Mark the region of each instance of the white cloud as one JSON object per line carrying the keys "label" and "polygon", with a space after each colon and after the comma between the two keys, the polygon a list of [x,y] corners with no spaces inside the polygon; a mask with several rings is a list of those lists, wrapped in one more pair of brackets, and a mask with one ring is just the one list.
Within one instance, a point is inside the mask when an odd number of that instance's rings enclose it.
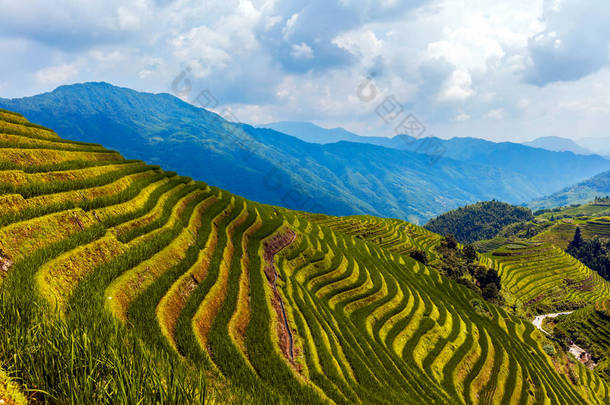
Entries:
{"label": "white cloud", "polygon": [[457,121],[465,121],[470,119],[471,117],[471,116],[465,113],[462,112],[455,116],[454,120]]}
{"label": "white cloud", "polygon": [[518,107],[522,109],[528,108],[531,104],[531,100],[530,100],[527,98],[520,98],[518,102]]}
{"label": "white cloud", "polygon": [[545,24],[543,28],[530,38],[528,47],[529,54],[528,69],[525,73],[525,80],[529,83],[542,86],[559,81],[573,81],[596,72],[603,67],[608,65],[610,37],[610,26],[608,22],[610,18],[610,8],[606,0],[554,1],[548,0],[545,4],[543,15],[541,21]]}
{"label": "white cloud", "polygon": [[299,44],[293,44],[292,47],[291,55],[296,59],[312,59],[314,55],[313,52],[312,48],[308,45],[303,42]]}
{"label": "white cloud", "polygon": [[[3,56],[0,77],[11,77],[0,90],[0,97],[17,97],[48,91],[61,84],[79,81],[103,80],[145,91],[169,91],[173,79],[187,66],[191,68],[193,95],[203,89],[210,89],[221,104],[231,106],[243,121],[308,120],[361,131],[366,135],[392,134],[392,129],[375,114],[375,107],[390,94],[402,103],[406,111],[415,113],[436,136],[477,136],[512,139],[518,134],[530,138],[547,134],[566,136],[598,136],[610,128],[610,73],[607,66],[610,59],[610,4],[601,0],[515,0],[510,2],[451,0],[412,1],[400,0],[311,0],[307,2],[291,0],[228,0],[224,2],[137,0],[127,3],[115,0],[79,2],[75,0],[17,2],[0,0],[0,52]],[[374,74],[378,97],[364,103],[355,91],[365,76]]]}
{"label": "white cloud", "polygon": [[500,108],[496,109],[494,109],[489,111],[486,116],[491,119],[500,120],[504,119],[506,115],[504,109]]}
{"label": "white cloud", "polygon": [[282,19],[282,17],[278,15],[274,16],[269,16],[265,17],[265,30],[268,30],[272,28],[278,24]]}
{"label": "white cloud", "polygon": [[463,101],[474,95],[474,90],[471,88],[472,82],[471,76],[467,70],[458,69],[453,72],[439,95],[439,99],[442,101]]}
{"label": "white cloud", "polygon": [[352,54],[359,57],[362,60],[369,60],[379,55],[383,52],[384,41],[379,39],[373,31],[369,29],[361,29],[357,30],[353,30],[338,36],[332,41],[340,47],[347,50]]}
{"label": "white cloud", "polygon": [[121,29],[134,30],[140,28],[140,16],[138,12],[125,7],[118,7],[118,13],[119,25]]}
{"label": "white cloud", "polygon": [[72,80],[79,72],[78,66],[71,64],[64,64],[64,65],[48,67],[37,71],[35,75],[37,80],[43,84],[47,85],[49,84],[54,85],[62,83],[68,81]]}
{"label": "white cloud", "polygon": [[282,32],[283,35],[285,40],[289,40],[294,30],[296,25],[299,18],[299,14],[295,13],[287,20]]}

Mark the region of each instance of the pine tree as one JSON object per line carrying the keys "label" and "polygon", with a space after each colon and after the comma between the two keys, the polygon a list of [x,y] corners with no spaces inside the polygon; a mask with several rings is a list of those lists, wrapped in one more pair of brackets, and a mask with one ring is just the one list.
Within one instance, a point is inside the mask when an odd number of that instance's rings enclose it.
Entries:
{"label": "pine tree", "polygon": [[569,254],[573,254],[570,252],[576,252],[583,246],[584,242],[582,236],[580,227],[577,227],[573,240],[570,243],[567,250]]}

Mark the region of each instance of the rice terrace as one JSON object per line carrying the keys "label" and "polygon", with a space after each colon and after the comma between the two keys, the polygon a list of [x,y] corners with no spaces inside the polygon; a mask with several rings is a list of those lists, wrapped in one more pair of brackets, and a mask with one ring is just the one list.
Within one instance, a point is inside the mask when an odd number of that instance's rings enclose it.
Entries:
{"label": "rice terrace", "polygon": [[[530,322],[485,301],[472,291],[411,258],[408,253],[418,248],[432,256],[442,237],[406,222],[369,217],[325,217],[255,203],[219,189],[140,162],[124,160],[119,154],[98,145],[67,141],[15,113],[4,111],[0,114],[3,148],[1,177],[4,190],[1,202],[2,300],[1,359],[7,373],[18,372],[18,380],[4,379],[3,395],[18,404],[31,400],[88,401],[129,401],[140,398],[146,402],[240,401],[281,402],[390,403],[416,397],[434,403],[605,403],[610,398],[606,381],[579,363],[570,362],[566,355],[550,357],[543,349],[546,341]],[[484,259],[498,269],[506,291],[526,312],[534,304],[550,311],[572,302],[577,305],[610,298],[609,283],[549,246],[508,247]],[[553,274],[569,274],[572,285],[565,285]],[[545,280],[539,283],[524,283],[528,277]],[[523,285],[550,292],[549,297]]]}
{"label": "rice terrace", "polygon": [[181,0],[19,2],[0,0],[0,225],[0,405],[364,404],[451,405],[610,405],[610,82],[610,5],[600,0],[457,1]]}

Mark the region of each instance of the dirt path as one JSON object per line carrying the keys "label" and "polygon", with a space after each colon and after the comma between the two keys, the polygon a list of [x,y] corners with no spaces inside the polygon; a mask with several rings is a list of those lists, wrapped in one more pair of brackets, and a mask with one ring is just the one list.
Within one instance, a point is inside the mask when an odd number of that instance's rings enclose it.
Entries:
{"label": "dirt path", "polygon": [[544,333],[548,335],[550,335],[547,331],[542,328],[542,324],[545,318],[554,318],[563,315],[571,314],[574,311],[568,311],[566,312],[553,313],[536,316],[532,322],[536,328],[537,328]]}
{"label": "dirt path", "polygon": [[277,279],[277,274],[274,263],[275,255],[285,248],[291,245],[295,240],[297,235],[294,231],[290,230],[286,232],[277,234],[272,238],[264,243],[264,258],[266,263],[265,272],[267,278],[273,289],[274,293],[272,304],[276,311],[278,316],[283,319],[283,324],[281,330],[278,330],[280,341],[280,346],[285,355],[292,361],[294,360],[294,339],[287,318],[283,300],[277,289],[276,281]]}
{"label": "dirt path", "polygon": [[[544,333],[550,335],[547,331],[542,328],[543,321],[547,318],[554,318],[563,315],[571,314],[574,311],[566,311],[568,312],[553,313],[536,316],[532,322],[534,326]],[[568,352],[575,356],[581,362],[586,365],[591,358],[590,354],[580,347],[572,343],[569,347]],[[593,362],[589,368],[593,369],[597,365]]]}

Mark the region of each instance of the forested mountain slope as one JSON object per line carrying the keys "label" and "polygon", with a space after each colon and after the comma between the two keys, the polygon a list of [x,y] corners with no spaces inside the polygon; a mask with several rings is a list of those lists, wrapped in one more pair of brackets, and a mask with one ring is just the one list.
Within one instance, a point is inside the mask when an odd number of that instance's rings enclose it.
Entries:
{"label": "forested mountain slope", "polygon": [[20,99],[0,99],[0,106],[22,113],[33,121],[52,127],[64,138],[89,142],[97,142],[118,150],[128,158],[141,159],[195,178],[203,178],[218,186],[260,202],[335,215],[368,214],[405,219],[422,223],[435,216],[462,205],[492,199],[520,203],[544,196],[610,168],[610,162],[599,157],[550,152],[514,144],[502,144],[465,138],[446,141],[433,158],[425,154],[430,151],[420,146],[424,139],[412,143],[409,137],[396,138],[400,147],[388,148],[362,143],[341,142],[328,145],[311,144],[272,130],[228,122],[213,113],[186,103],[168,94],[147,94],[102,83],[88,83],[61,87],[52,92]]}
{"label": "forested mountain slope", "polygon": [[481,202],[456,209],[441,215],[433,219],[426,224],[426,228],[441,235],[453,235],[459,241],[463,243],[471,243],[479,240],[490,239],[496,236],[501,229],[511,224],[534,219],[532,212],[528,208],[513,206],[506,203],[495,201],[489,201],[487,202]]}

